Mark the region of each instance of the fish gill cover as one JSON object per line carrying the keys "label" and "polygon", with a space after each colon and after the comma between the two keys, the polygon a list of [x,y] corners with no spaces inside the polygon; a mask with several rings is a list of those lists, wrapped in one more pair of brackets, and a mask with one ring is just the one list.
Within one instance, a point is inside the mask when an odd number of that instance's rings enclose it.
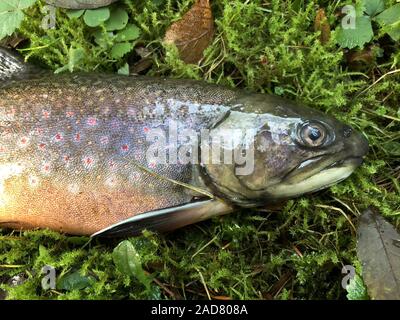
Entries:
{"label": "fish gill cover", "polygon": [[[168,234],[145,233],[140,237],[123,240],[91,241],[86,237],[72,237],[49,231],[16,231],[2,230],[0,234],[0,285],[8,299],[116,299],[120,298],[203,299],[346,299],[347,292],[343,287],[342,266],[351,266],[359,276],[363,272],[356,253],[356,225],[362,211],[371,205],[379,207],[382,215],[398,229],[400,210],[400,141],[400,82],[400,58],[398,16],[399,5],[394,1],[359,1],[351,8],[350,2],[302,1],[266,1],[217,0],[210,2],[214,18],[214,37],[198,63],[187,64],[177,43],[167,43],[163,41],[171,26],[182,18],[195,2],[190,0],[173,1],[169,0],[121,1],[100,9],[71,11],[49,7],[42,1],[14,1],[0,2],[0,34],[3,44],[18,49],[29,61],[60,73],[67,71],[100,71],[198,79],[220,84],[274,94],[300,101],[331,114],[362,132],[368,138],[371,150],[364,164],[349,179],[324,191],[285,202],[279,207],[266,210],[246,210],[187,227]],[[43,285],[43,278],[49,271],[46,266],[54,268],[57,283]],[[358,291],[347,296],[351,298],[365,298],[362,280],[353,285]],[[358,29],[346,28],[355,16]]]}

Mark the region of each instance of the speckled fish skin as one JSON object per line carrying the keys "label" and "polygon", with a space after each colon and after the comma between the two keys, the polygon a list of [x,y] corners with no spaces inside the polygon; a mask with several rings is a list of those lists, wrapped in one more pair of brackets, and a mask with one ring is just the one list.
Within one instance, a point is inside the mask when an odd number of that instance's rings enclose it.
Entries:
{"label": "speckled fish skin", "polygon": [[[16,58],[0,50],[0,126],[0,225],[17,229],[47,228],[68,233],[89,235],[111,226],[111,234],[129,235],[149,226],[158,230],[169,230],[232,211],[234,206],[255,207],[274,201],[291,198],[325,188],[346,178],[359,166],[368,150],[367,140],[347,125],[321,112],[273,95],[251,93],[196,81],[95,74],[75,74],[57,75],[40,72],[18,65]],[[158,129],[168,133],[171,123],[175,123],[178,131],[191,128],[197,134],[206,128],[215,133],[227,129],[254,129],[254,170],[244,175],[237,175],[238,163],[208,163],[202,159],[200,164],[167,163],[163,164],[153,163],[145,156],[152,142],[147,140],[148,135]],[[174,183],[170,179],[202,189],[218,197],[216,200],[193,201],[207,198],[189,188]],[[308,146],[304,140],[317,126],[322,144]],[[176,149],[186,143],[178,140]],[[159,175],[157,178],[142,167]],[[201,150],[199,143],[195,148]]]}
{"label": "speckled fish skin", "polygon": [[[207,128],[226,107],[222,106],[236,95],[232,90],[209,86],[190,81],[186,82],[98,75],[75,75],[57,76],[49,75],[45,78],[9,82],[0,89],[0,179],[4,182],[0,204],[0,224],[10,227],[27,229],[40,226],[73,234],[90,234],[111,224],[136,214],[189,202],[193,197],[177,185],[156,178],[134,167],[130,160],[146,165],[145,152],[146,148],[145,133],[155,126],[166,125],[166,120],[184,121],[186,125],[194,129]],[[192,170],[189,165],[154,166],[153,170],[169,178],[190,183]],[[188,104],[178,104],[177,101],[203,102],[194,112],[188,113]],[[164,103],[166,109],[161,113],[157,114],[156,101]]]}

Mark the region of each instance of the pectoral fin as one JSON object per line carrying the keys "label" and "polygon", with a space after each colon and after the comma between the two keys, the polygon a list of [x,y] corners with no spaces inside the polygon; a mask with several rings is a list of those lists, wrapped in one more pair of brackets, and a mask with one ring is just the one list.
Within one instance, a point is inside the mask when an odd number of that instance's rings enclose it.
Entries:
{"label": "pectoral fin", "polygon": [[222,201],[218,200],[202,200],[183,205],[149,212],[138,215],[110,226],[93,234],[92,237],[117,237],[136,236],[141,234],[144,229],[155,231],[163,232],[172,230],[191,224],[208,219],[212,217],[229,213],[233,211],[233,207]]}

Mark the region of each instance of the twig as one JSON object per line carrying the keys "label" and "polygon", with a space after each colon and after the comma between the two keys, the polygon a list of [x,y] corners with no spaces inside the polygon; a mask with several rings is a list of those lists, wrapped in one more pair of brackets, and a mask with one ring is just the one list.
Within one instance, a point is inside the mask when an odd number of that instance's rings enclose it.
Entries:
{"label": "twig", "polygon": [[24,265],[0,265],[0,268],[20,268],[26,266]]}
{"label": "twig", "polygon": [[177,300],[177,299],[176,295],[158,280],[155,278],[152,280],[159,286],[169,295],[175,300]]}
{"label": "twig", "polygon": [[355,96],[357,97],[370,89],[375,85],[382,80],[387,76],[392,74],[399,73],[400,71],[400,69],[396,69],[388,72],[383,75],[375,81],[369,86],[358,94]]}
{"label": "twig", "polygon": [[356,229],[356,228],[350,219],[342,209],[333,206],[325,205],[316,205],[316,207],[324,208],[327,209],[331,209],[340,212],[346,219],[349,222],[355,233],[357,232]]}
{"label": "twig", "polygon": [[197,270],[199,274],[203,285],[207,294],[208,299],[211,300],[212,300],[206,284],[203,276],[201,272],[199,271],[201,270]]}

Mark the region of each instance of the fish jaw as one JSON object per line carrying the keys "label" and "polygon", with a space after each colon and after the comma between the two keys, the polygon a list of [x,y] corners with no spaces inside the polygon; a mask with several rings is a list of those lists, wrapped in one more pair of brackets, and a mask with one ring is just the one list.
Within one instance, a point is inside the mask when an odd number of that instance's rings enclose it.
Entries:
{"label": "fish jaw", "polygon": [[361,162],[361,159],[358,158],[354,159],[350,159],[340,166],[333,166],[325,169],[301,181],[286,184],[286,183],[279,184],[268,189],[266,191],[271,198],[292,198],[304,194],[321,190],[329,187],[342,181],[351,175]]}

